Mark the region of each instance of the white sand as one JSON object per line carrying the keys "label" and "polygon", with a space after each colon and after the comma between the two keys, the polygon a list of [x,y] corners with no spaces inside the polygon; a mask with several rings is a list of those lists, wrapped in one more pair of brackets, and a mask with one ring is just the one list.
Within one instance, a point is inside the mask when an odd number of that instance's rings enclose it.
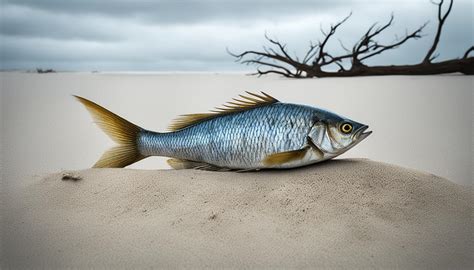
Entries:
{"label": "white sand", "polygon": [[413,269],[461,269],[473,266],[473,229],[472,219],[473,193],[471,189],[432,175],[372,161],[357,159],[333,161],[295,170],[248,173],[223,173],[186,170],[182,171],[154,171],[123,169],[92,169],[73,172],[84,179],[75,182],[61,180],[61,172],[42,179],[38,177],[29,185],[10,197],[3,228],[3,241],[7,247],[4,261],[6,268],[149,268],[208,268],[264,268],[335,268],[358,269],[382,268]]}
{"label": "white sand", "polygon": [[[0,77],[0,134],[1,152],[0,213],[1,229],[0,254],[1,262],[13,268],[115,267],[130,268],[152,266],[224,267],[305,266],[360,268],[461,268],[472,264],[472,200],[473,90],[474,77],[453,75],[412,77],[400,76],[311,80],[291,80],[273,76],[258,78],[235,74],[99,74],[77,73],[37,74],[1,72]],[[95,126],[86,111],[69,95],[78,94],[91,99],[145,128],[163,132],[171,119],[180,114],[206,111],[245,91],[263,90],[286,102],[301,103],[325,108],[370,125],[374,134],[340,158],[365,157],[443,176],[448,181],[429,174],[369,162],[340,161],[298,170],[242,174],[187,171],[89,170],[77,172],[85,179],[78,182],[62,182],[59,174],[47,175],[58,171],[88,168],[113,143]],[[149,158],[134,164],[132,168],[167,168],[163,158]]]}

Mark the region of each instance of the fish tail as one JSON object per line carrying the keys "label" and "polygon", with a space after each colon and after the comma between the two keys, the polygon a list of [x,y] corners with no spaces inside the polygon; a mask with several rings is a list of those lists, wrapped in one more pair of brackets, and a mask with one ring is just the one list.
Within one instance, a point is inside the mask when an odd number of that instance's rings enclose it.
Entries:
{"label": "fish tail", "polygon": [[84,98],[77,96],[73,96],[84,105],[100,128],[113,140],[119,145],[106,151],[98,161],[92,166],[95,168],[121,168],[136,162],[146,157],[140,153],[137,143],[139,134],[143,129],[93,102]]}

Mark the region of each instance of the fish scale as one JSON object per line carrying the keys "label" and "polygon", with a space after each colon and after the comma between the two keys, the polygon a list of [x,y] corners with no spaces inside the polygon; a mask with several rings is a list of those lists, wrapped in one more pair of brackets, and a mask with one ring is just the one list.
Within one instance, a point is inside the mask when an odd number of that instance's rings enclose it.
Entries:
{"label": "fish scale", "polygon": [[314,112],[309,108],[300,105],[280,103],[270,105],[239,113],[227,115],[200,123],[172,133],[161,133],[146,131],[139,135],[138,144],[140,152],[144,155],[171,156],[177,158],[203,162],[229,168],[255,167],[261,164],[262,159],[266,156],[275,153],[300,149],[305,142]]}

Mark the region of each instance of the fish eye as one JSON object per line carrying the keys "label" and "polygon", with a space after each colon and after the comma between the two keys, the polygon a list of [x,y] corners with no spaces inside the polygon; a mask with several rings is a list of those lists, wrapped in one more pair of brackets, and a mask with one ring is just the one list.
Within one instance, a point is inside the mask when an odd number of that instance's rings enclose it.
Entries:
{"label": "fish eye", "polygon": [[349,123],[343,123],[340,127],[341,132],[345,134],[347,134],[351,132],[353,128],[353,126]]}

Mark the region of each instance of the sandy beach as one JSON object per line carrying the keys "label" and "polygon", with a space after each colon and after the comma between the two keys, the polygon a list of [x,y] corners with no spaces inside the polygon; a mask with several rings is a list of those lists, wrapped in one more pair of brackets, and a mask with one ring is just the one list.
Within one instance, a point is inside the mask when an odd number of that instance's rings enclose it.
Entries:
{"label": "sandy beach", "polygon": [[[40,179],[17,194],[16,203],[9,206],[2,230],[6,247],[7,268],[161,268],[332,268],[355,269],[383,268],[418,269],[466,269],[472,266],[472,208],[474,204],[472,190],[431,174],[362,159],[345,159],[294,170],[251,173],[228,173],[182,170],[92,169],[57,173]],[[77,181],[61,179],[64,173],[70,173],[82,179]]]}
{"label": "sandy beach", "polygon": [[[291,80],[272,76],[259,78],[236,74],[218,74],[170,73],[166,74],[72,73],[38,74],[2,71],[1,78],[1,249],[2,267],[9,269],[42,268],[54,269],[77,268],[336,268],[464,269],[473,266],[472,175],[472,115],[472,77],[455,75],[412,77],[401,76],[313,80]],[[266,91],[282,101],[322,107],[368,124],[374,133],[358,146],[333,161],[301,169],[252,173],[229,173],[186,170],[168,170],[164,157],[148,158],[125,169],[88,169],[113,142],[94,125],[86,110],[70,95],[80,95],[95,101],[136,124],[152,130],[164,131],[171,120],[181,114],[207,111],[246,91]],[[65,172],[80,177],[80,181],[60,180]]]}

